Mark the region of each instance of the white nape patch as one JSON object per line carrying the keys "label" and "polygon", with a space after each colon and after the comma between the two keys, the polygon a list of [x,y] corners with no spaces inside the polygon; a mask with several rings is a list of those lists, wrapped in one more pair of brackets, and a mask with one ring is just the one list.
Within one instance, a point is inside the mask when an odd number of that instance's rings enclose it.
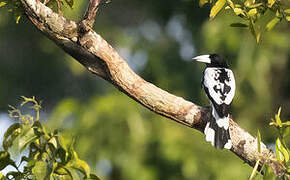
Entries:
{"label": "white nape patch", "polygon": [[230,139],[228,141],[224,146],[225,149],[231,149],[232,145],[232,143]]}
{"label": "white nape patch", "polygon": [[211,142],[212,146],[214,146],[215,132],[213,129],[209,127],[209,122],[208,122],[205,129],[206,140],[207,142]]}

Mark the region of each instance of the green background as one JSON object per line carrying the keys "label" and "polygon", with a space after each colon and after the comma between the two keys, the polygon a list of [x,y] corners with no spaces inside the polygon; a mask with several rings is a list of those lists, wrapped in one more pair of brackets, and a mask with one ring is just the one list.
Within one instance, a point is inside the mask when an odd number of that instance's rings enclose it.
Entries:
{"label": "green background", "polygon": [[[164,179],[168,180],[191,179],[247,179],[252,169],[231,152],[227,151],[215,150],[210,144],[205,142],[204,137],[201,133],[154,114],[120,92],[107,82],[89,73],[79,64],[36,30],[24,16],[18,25],[5,9],[0,9],[0,113],[7,113],[8,104],[15,105],[19,103],[21,94],[28,97],[34,96],[43,101],[42,119],[51,129],[60,128],[72,136],[76,137],[76,149],[82,159],[86,160],[93,169],[102,179],[147,180]],[[96,20],[95,30],[115,48],[128,62],[135,72],[148,81],[169,92],[206,107],[208,101],[200,85],[204,65],[191,62],[191,57],[202,54],[218,53],[226,57],[235,74],[237,90],[232,106],[233,119],[253,135],[260,129],[263,142],[271,146],[274,142],[276,134],[273,128],[268,125],[275,112],[282,106],[282,119],[289,120],[290,114],[289,108],[290,102],[289,25],[281,23],[271,31],[264,34],[258,45],[248,30],[229,27],[230,23],[242,21],[224,10],[213,21],[208,19],[209,7],[198,8],[198,1],[154,0],[141,1],[127,0],[115,0],[111,3],[100,7]],[[86,6],[87,1],[75,1],[74,10],[67,9],[64,15],[78,21]]]}

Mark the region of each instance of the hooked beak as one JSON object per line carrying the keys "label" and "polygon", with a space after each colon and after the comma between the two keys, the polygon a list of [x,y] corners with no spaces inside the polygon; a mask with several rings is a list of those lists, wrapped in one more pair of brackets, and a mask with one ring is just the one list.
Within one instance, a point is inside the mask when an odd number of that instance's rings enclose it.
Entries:
{"label": "hooked beak", "polygon": [[211,55],[202,55],[198,56],[191,59],[198,61],[199,62],[207,63],[211,63],[211,59],[208,57]]}

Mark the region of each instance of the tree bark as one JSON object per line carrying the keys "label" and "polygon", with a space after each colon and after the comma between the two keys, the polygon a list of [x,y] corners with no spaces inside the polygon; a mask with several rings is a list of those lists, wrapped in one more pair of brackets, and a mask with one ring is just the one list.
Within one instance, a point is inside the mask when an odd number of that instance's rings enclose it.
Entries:
{"label": "tree bark", "polygon": [[[138,102],[152,111],[184,125],[203,132],[206,123],[211,116],[210,108],[204,108],[167,92],[146,81],[132,71],[124,59],[98,34],[92,28],[94,21],[94,17],[96,13],[98,4],[101,0],[90,0],[90,5],[83,20],[79,24],[73,21],[67,19],[53,11],[37,0],[21,0],[26,15],[35,26],[38,29],[67,53],[73,57],[92,73],[106,80],[131,98]],[[277,177],[281,177],[286,174],[284,165],[274,160],[275,155],[261,142],[261,154],[257,150],[257,139],[252,136],[240,127],[232,120],[230,120],[230,132],[233,145],[231,151],[251,166],[253,167],[258,159],[260,159],[260,167],[264,164],[269,165],[272,169]],[[89,22],[87,26],[81,23],[85,21]],[[95,9],[90,9],[91,6]]]}

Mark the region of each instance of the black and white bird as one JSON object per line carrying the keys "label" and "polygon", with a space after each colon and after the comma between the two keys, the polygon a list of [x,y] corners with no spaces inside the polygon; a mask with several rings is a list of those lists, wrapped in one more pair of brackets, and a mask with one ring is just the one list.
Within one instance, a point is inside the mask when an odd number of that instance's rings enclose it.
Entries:
{"label": "black and white bird", "polygon": [[210,143],[217,148],[224,149],[231,149],[232,145],[229,128],[230,106],[235,94],[235,81],[233,73],[228,67],[226,61],[216,54],[211,54],[209,55],[200,55],[192,59],[201,62],[206,63],[206,68],[203,73],[203,77],[202,84],[204,88],[205,92],[211,103],[212,109],[212,115],[214,118],[208,121],[205,128],[204,133],[206,136],[206,141]]}

